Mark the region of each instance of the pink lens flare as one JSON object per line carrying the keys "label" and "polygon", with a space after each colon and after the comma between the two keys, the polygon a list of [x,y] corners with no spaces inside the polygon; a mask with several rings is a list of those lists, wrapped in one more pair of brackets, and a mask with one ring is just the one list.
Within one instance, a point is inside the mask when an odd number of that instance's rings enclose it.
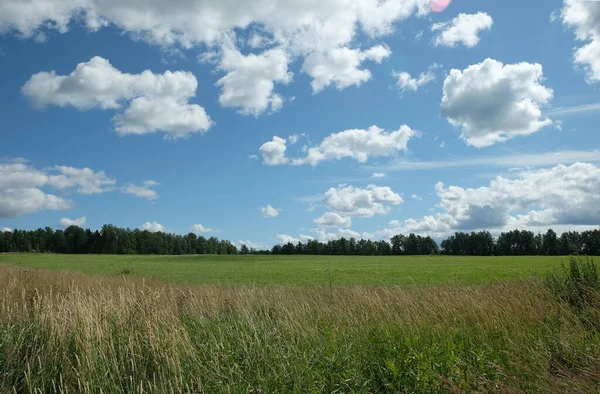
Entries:
{"label": "pink lens flare", "polygon": [[434,12],[441,12],[445,10],[452,1],[453,0],[431,0],[431,10]]}

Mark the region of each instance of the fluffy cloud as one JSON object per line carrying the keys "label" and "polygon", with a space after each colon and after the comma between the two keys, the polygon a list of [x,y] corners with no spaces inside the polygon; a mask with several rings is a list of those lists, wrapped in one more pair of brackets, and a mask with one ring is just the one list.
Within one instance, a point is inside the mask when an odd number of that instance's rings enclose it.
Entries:
{"label": "fluffy cloud", "polygon": [[324,201],[325,206],[343,216],[373,217],[376,214],[385,214],[389,212],[390,206],[385,204],[398,205],[404,201],[399,194],[393,192],[389,186],[382,187],[374,185],[370,185],[365,189],[345,185],[341,185],[336,188],[331,188],[326,192]]}
{"label": "fluffy cloud", "polygon": [[[328,232],[322,228],[318,228],[311,230],[316,234],[316,238],[321,242],[327,242],[332,240],[336,240],[342,238],[342,237],[348,239],[353,238],[357,239],[364,238],[361,234],[350,229],[339,229],[335,232]],[[362,235],[367,235],[366,233]]]}
{"label": "fluffy cloud", "polygon": [[289,56],[281,49],[274,49],[263,52],[259,55],[251,54],[245,56],[235,49],[224,49],[219,69],[228,73],[216,82],[222,89],[219,101],[222,106],[240,108],[239,113],[258,116],[266,112],[276,112],[283,106],[283,98],[274,92],[275,83],[287,84],[292,81],[293,74],[288,71]]}
{"label": "fluffy cloud", "polygon": [[421,198],[420,196],[416,194],[412,194],[411,197],[413,199],[418,200],[422,200],[422,196]]}
{"label": "fluffy cloud", "polygon": [[279,216],[280,209],[275,208],[270,205],[266,205],[268,206],[261,208],[261,210],[263,217],[268,218],[274,218]]}
{"label": "fluffy cloud", "polygon": [[45,192],[41,188],[48,187],[68,191],[72,190],[79,194],[93,194],[102,193],[113,189],[116,181],[108,176],[102,171],[96,172],[88,168],[76,168],[64,166],[57,166],[44,170],[38,170],[23,162],[16,162],[4,163],[0,162],[0,217],[14,218],[26,213],[33,213],[44,210],[61,210],[70,209],[73,205],[71,201]]}
{"label": "fluffy cloud", "polygon": [[237,245],[238,249],[245,245],[249,248],[251,249],[260,250],[268,249],[264,244],[250,241],[249,240],[243,241],[241,240],[236,242],[236,247]]}
{"label": "fluffy cloud", "polygon": [[151,188],[156,187],[154,186],[160,185],[155,181],[150,180],[142,182],[144,183],[141,186],[135,185],[127,185],[120,189],[122,193],[134,195],[138,197],[143,198],[150,200],[158,199],[158,195],[156,191]]}
{"label": "fluffy cloud", "polygon": [[116,182],[114,178],[110,178],[102,171],[97,172],[87,168],[76,168],[65,166],[55,166],[54,169],[58,174],[48,176],[47,184],[59,189],[72,188],[76,188],[77,193],[86,195],[103,193],[113,190]]}
{"label": "fluffy cloud", "polygon": [[600,82],[600,2],[596,1],[564,0],[564,7],[561,12],[563,23],[574,31],[577,40],[585,43],[585,45],[575,49],[574,56],[575,63],[581,66],[585,70],[588,83],[596,83]]}
{"label": "fluffy cloud", "polygon": [[352,49],[345,47],[333,49],[327,52],[315,52],[307,56],[301,70],[309,75],[313,78],[311,85],[314,93],[318,93],[328,86],[334,84],[337,89],[341,90],[353,85],[358,86],[371,79],[372,75],[369,70],[360,68],[361,64],[366,60],[370,60],[380,64],[383,59],[391,55],[391,51],[386,47],[379,45],[371,48],[365,51],[358,49]]}
{"label": "fluffy cloud", "polygon": [[313,221],[317,224],[322,227],[351,227],[352,221],[350,217],[344,217],[334,212],[327,212],[323,214],[323,215]]}
{"label": "fluffy cloud", "polygon": [[0,232],[12,232],[12,229],[7,227],[3,227],[5,228],[0,228]]}
{"label": "fluffy cloud", "polygon": [[165,230],[164,226],[155,221],[153,222],[146,222],[139,227],[139,229],[143,231],[156,232],[165,232]]}
{"label": "fluffy cloud", "polygon": [[196,95],[197,80],[191,73],[180,71],[155,74],[148,70],[138,74],[123,73],[114,67],[104,58],[95,56],[89,62],[79,63],[70,75],[57,75],[54,71],[37,73],[30,78],[20,90],[37,108],[52,105],[63,107],[71,106],[83,111],[94,108],[107,109],[120,109],[126,103],[126,109],[113,118],[118,133],[122,135],[152,133],[163,130],[169,138],[183,138],[193,133],[206,131],[212,126],[212,122],[203,108],[195,104],[189,104],[188,100]]}
{"label": "fluffy cloud", "polygon": [[390,222],[391,229],[380,231],[378,235],[386,237],[392,234],[414,232],[443,236],[455,231],[466,231],[486,229],[499,231],[513,229],[517,227],[543,231],[549,227],[568,226],[572,228],[600,225],[600,169],[593,164],[583,163],[576,163],[569,166],[559,165],[552,168],[520,172],[515,178],[496,177],[488,186],[476,188],[464,188],[457,186],[446,187],[441,183],[436,184],[436,192],[440,200],[441,212],[421,219],[409,219],[403,222],[396,221]]}
{"label": "fluffy cloud", "polygon": [[366,162],[370,157],[385,156],[391,156],[398,152],[406,150],[408,141],[420,133],[403,124],[397,131],[387,132],[376,126],[372,126],[368,129],[351,129],[329,135],[317,146],[308,148],[305,157],[289,159],[285,156],[286,146],[286,140],[276,136],[270,141],[262,145],[259,150],[263,156],[264,163],[268,165],[292,164],[297,165],[309,164],[315,166],[325,160],[339,160],[347,157],[352,158],[362,163]]}
{"label": "fluffy cloud", "polygon": [[377,172],[375,173],[373,173],[371,177],[374,178],[385,178],[386,176],[386,174],[385,173]]}
{"label": "fluffy cloud", "polygon": [[285,157],[286,145],[286,140],[275,135],[272,140],[263,144],[259,149],[259,150],[263,157],[264,164],[269,165],[277,165],[286,164],[289,160]]}
{"label": "fluffy cloud", "polygon": [[[273,91],[274,83],[288,83],[292,79],[286,68],[290,59],[305,59],[303,70],[313,77],[313,90],[317,92],[332,83],[338,88],[359,84],[371,78],[370,71],[360,67],[364,60],[380,61],[389,54],[389,50],[379,44],[365,51],[350,48],[359,33],[374,39],[394,32],[396,23],[414,15],[423,16],[429,12],[429,0],[334,0],[325,2],[313,0],[280,0],[268,2],[247,2],[240,0],[219,1],[215,0],[135,0],[124,2],[109,0],[5,0],[0,3],[0,33],[13,32],[23,37],[36,37],[43,40],[46,31],[53,29],[64,34],[74,22],[94,32],[108,25],[141,40],[170,49],[187,49],[205,44],[208,49],[200,58],[215,65],[227,74],[218,82],[222,89],[220,99],[221,105],[239,108],[242,113],[257,115],[275,111],[281,107],[283,99]],[[158,128],[172,135],[182,136],[181,128],[189,131],[205,131],[211,122],[199,107],[191,107],[179,101],[173,113],[185,120],[184,124],[144,124],[142,115],[133,109],[158,107],[157,103],[142,102],[116,119],[126,124],[117,124],[121,133],[149,132]],[[240,42],[258,52],[243,56],[232,44]],[[245,42],[235,36],[249,36]]]}
{"label": "fluffy cloud", "polygon": [[313,237],[306,235],[301,235],[297,238],[291,236],[286,234],[276,234],[276,237],[277,243],[282,245],[285,244],[289,243],[298,244],[296,243],[301,242],[305,243],[310,240],[314,240],[314,237]]}
{"label": "fluffy cloud", "polygon": [[422,73],[416,78],[414,78],[407,72],[393,72],[392,75],[396,80],[396,87],[402,92],[411,92],[417,91],[420,87],[425,85],[435,80],[435,75],[432,70],[439,66],[435,64]]}
{"label": "fluffy cloud", "polygon": [[217,233],[221,231],[210,228],[205,227],[201,224],[196,224],[191,227],[190,231],[196,233],[208,233],[215,232]]}
{"label": "fluffy cloud", "polygon": [[62,228],[67,228],[71,226],[83,227],[85,225],[86,221],[86,217],[79,217],[81,218],[73,219],[65,218],[61,218],[58,223],[58,226]]}
{"label": "fluffy cloud", "polygon": [[486,13],[480,12],[476,14],[466,14],[462,13],[449,22],[437,23],[432,26],[432,31],[440,31],[434,40],[435,46],[444,46],[453,47],[460,43],[468,47],[474,47],[479,43],[480,39],[479,35],[482,31],[491,29],[494,20]]}
{"label": "fluffy cloud", "polygon": [[392,33],[394,23],[415,14],[423,15],[429,12],[429,0],[403,0],[382,2],[378,0],[335,0],[331,2],[282,0],[268,3],[249,3],[239,0],[224,1],[208,0],[178,0],[174,1],[158,0],[150,2],[143,0],[120,2],[108,0],[5,0],[0,5],[0,32],[15,31],[22,36],[31,37],[37,34],[40,29],[53,29],[63,33],[68,31],[70,22],[77,21],[92,31],[111,25],[138,38],[161,45],[171,45],[178,44],[186,48],[202,43],[213,44],[236,29],[244,30],[251,25],[261,27],[265,36],[272,36],[274,41],[291,46],[297,51],[335,47],[352,41],[358,24],[367,35],[374,36]]}
{"label": "fluffy cloud", "polygon": [[542,65],[538,64],[522,63],[506,65],[492,59],[487,59],[482,62],[461,70],[453,69],[444,82],[441,108],[442,114],[453,125],[462,129],[461,137],[470,145],[477,147],[486,147],[518,136],[532,134],[544,127],[552,124],[552,120],[543,118],[540,107],[549,102],[554,92],[541,84],[543,77]]}

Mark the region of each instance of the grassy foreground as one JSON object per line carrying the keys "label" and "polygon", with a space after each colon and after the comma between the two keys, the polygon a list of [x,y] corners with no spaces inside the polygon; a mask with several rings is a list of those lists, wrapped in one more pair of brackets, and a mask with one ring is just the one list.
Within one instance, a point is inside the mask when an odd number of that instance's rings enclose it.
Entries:
{"label": "grassy foreground", "polygon": [[[0,393],[124,393],[249,393],[341,393],[530,392],[598,392],[600,375],[600,319],[581,319],[582,312],[558,300],[538,278],[483,285],[401,288],[395,287],[226,287],[215,285],[189,286],[133,278],[91,277],[82,274],[28,269],[0,264]],[[598,316],[598,303],[594,301],[585,316]]]}
{"label": "grassy foreground", "polygon": [[137,255],[67,255],[45,254],[0,254],[0,262],[37,268],[76,271],[93,275],[119,275],[127,271],[133,276],[150,277],[178,283],[193,283],[197,284],[216,283],[231,285],[267,285],[271,284],[300,286],[315,285],[327,286],[368,285],[398,285],[454,283],[461,284],[487,283],[495,280],[516,279],[530,276],[534,273],[545,274],[569,259],[565,257],[516,256],[487,257],[459,256],[316,256],[225,256],[209,255],[175,256]]}

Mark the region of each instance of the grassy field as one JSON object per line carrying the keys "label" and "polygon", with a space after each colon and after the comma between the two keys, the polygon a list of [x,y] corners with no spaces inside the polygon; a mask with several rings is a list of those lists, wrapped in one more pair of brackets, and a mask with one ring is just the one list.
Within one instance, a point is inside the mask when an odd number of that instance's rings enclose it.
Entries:
{"label": "grassy field", "polygon": [[497,280],[516,279],[549,272],[568,259],[564,257],[546,257],[530,256],[498,257],[422,256],[375,257],[343,256],[227,256],[205,255],[186,256],[94,255],[16,254],[0,254],[0,263],[53,270],[70,270],[92,275],[120,275],[128,271],[129,275],[161,279],[177,283],[240,285],[289,285],[300,286],[315,285],[319,286],[376,285],[418,285],[447,283],[466,284],[487,283]]}
{"label": "grassy field", "polygon": [[[572,304],[561,299],[538,278],[473,285],[398,288],[386,286],[313,287],[186,285],[129,277],[92,277],[77,273],[38,270],[0,264],[0,393],[393,393],[495,392],[500,393],[591,393],[600,391],[600,295],[596,276],[594,288],[575,287],[585,296]],[[554,284],[557,289],[567,282],[559,278]]]}

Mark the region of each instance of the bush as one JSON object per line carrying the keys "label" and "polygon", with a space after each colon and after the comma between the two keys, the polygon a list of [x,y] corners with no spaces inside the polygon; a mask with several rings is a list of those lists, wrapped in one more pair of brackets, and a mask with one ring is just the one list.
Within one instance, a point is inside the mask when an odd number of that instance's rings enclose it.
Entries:
{"label": "bush", "polygon": [[560,299],[566,302],[575,309],[580,310],[593,304],[600,289],[600,284],[597,267],[593,259],[586,257],[580,257],[570,256],[568,267],[562,264],[560,271],[549,274],[546,279],[546,284],[553,293]]}

